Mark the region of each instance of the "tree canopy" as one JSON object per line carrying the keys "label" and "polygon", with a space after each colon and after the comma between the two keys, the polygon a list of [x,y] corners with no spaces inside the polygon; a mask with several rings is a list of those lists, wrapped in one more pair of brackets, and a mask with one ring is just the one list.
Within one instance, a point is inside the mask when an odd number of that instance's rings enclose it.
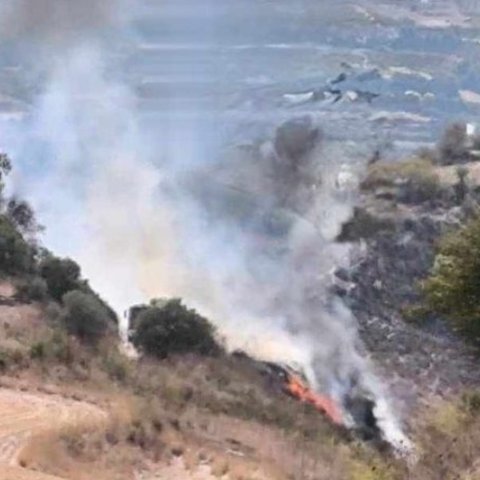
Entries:
{"label": "tree canopy", "polygon": [[152,306],[140,312],[135,322],[135,327],[131,339],[137,348],[147,354],[160,358],[165,358],[172,354],[193,352],[203,355],[215,355],[221,352],[221,348],[215,340],[215,329],[211,323],[192,309],[185,307],[179,299],[173,299]]}
{"label": "tree canopy", "polygon": [[453,322],[454,326],[472,341],[480,345],[480,217],[476,217],[461,229],[446,236],[440,244],[434,267],[430,275],[423,283],[422,287],[428,306],[431,310],[441,314]]}

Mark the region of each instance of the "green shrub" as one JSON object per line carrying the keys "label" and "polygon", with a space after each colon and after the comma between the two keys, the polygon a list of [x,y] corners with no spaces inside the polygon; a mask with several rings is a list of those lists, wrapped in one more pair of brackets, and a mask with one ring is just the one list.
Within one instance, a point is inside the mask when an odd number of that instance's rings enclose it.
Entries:
{"label": "green shrub", "polygon": [[8,200],[6,211],[6,215],[12,223],[21,232],[28,234],[33,234],[43,229],[37,224],[34,211],[30,204],[24,200],[13,197]]}
{"label": "green shrub", "polygon": [[381,232],[393,231],[395,228],[394,222],[390,219],[373,215],[363,208],[355,207],[352,218],[343,225],[340,233],[336,240],[339,242],[353,242],[371,238],[377,235]]}
{"label": "green shrub", "polygon": [[77,289],[81,286],[80,281],[80,268],[77,263],[70,259],[66,258],[62,259],[49,255],[41,261],[39,270],[41,276],[46,282],[49,294],[56,300],[60,301],[67,292]]}
{"label": "green shrub", "polygon": [[60,330],[56,330],[46,344],[46,351],[49,356],[54,359],[63,363],[68,364],[72,363],[74,355],[71,343],[66,332]]}
{"label": "green shrub", "polygon": [[45,308],[45,315],[48,322],[49,323],[59,327],[62,325],[62,307],[58,303],[54,301],[50,301]]}
{"label": "green shrub", "polygon": [[204,355],[214,355],[220,353],[221,349],[215,339],[215,330],[212,324],[193,310],[186,308],[179,299],[174,299],[167,302],[162,306],[153,306],[142,312],[138,316],[135,329],[132,336],[132,341],[137,348],[146,353],[161,358],[165,358],[171,354],[192,352]]}
{"label": "green shrub", "polygon": [[45,358],[46,356],[46,350],[45,343],[40,341],[35,343],[31,345],[29,353],[31,359],[35,359],[35,360],[39,359],[41,360]]}
{"label": "green shrub", "polygon": [[108,311],[100,300],[91,294],[85,293],[79,290],[74,290],[64,294],[63,301],[65,309],[63,316],[63,320],[69,333],[73,334],[82,340],[89,342],[95,342],[110,331],[113,330],[112,322]]}
{"label": "green shrub", "polygon": [[0,371],[5,370],[11,367],[20,367],[25,366],[25,356],[23,351],[18,348],[3,348],[0,352]]}
{"label": "green shrub", "polygon": [[449,234],[441,242],[438,254],[430,276],[423,282],[422,287],[427,306],[433,311],[443,315],[452,321],[456,328],[463,333],[472,341],[480,345],[480,217],[476,217],[458,231]]}
{"label": "green shrub", "polygon": [[131,369],[131,365],[129,359],[124,355],[116,349],[111,349],[103,356],[103,366],[105,370],[111,379],[121,382],[125,382],[128,378],[130,374]]}
{"label": "green shrub", "polygon": [[[12,198],[6,203],[7,199],[4,196],[5,178],[11,172],[12,166],[10,159],[6,154],[0,152],[0,205],[2,213],[0,216],[0,270],[9,274],[28,273],[34,270],[35,264],[35,248],[28,243],[24,238],[22,233],[34,233],[33,228],[35,221],[33,210],[27,202]],[[32,231],[28,231],[32,226]]]}
{"label": "green shrub", "polygon": [[468,183],[468,179],[470,172],[465,166],[457,166],[456,170],[456,174],[458,181],[454,187],[454,191],[456,199],[459,204],[463,203],[468,193],[469,188]]}
{"label": "green shrub", "polygon": [[109,304],[105,302],[99,294],[91,288],[87,280],[82,280],[79,286],[79,290],[86,294],[94,297],[97,301],[97,302],[101,304],[106,312],[109,319],[112,324],[118,325],[118,318],[116,312],[111,308]]}
{"label": "green shrub", "polygon": [[32,277],[21,283],[17,286],[17,293],[16,297],[23,301],[37,301],[41,302],[46,300],[48,295],[48,287],[45,280],[40,277]]}
{"label": "green shrub", "polygon": [[439,152],[434,148],[426,147],[422,147],[416,151],[415,156],[419,159],[421,159],[433,164],[438,164],[439,162]]}
{"label": "green shrub", "polygon": [[476,416],[480,414],[480,391],[468,391],[462,394],[462,402],[467,411],[471,414]]}
{"label": "green shrub", "polygon": [[73,353],[68,336],[64,331],[57,329],[49,337],[44,340],[41,340],[32,344],[29,351],[29,355],[32,360],[38,360],[42,361],[47,360],[54,360],[68,365],[72,363],[73,359]]}
{"label": "green shrub", "polygon": [[386,188],[395,189],[395,195],[398,200],[407,203],[412,203],[428,201],[438,196],[441,191],[440,181],[432,163],[424,158],[413,158],[404,161],[392,163],[377,163],[370,166],[367,176],[361,186],[363,190],[375,190],[379,188]]}
{"label": "green shrub", "polygon": [[405,321],[414,324],[420,324],[427,320],[431,313],[425,305],[421,303],[417,303],[413,304],[407,304],[402,306],[400,310],[401,315]]}
{"label": "green shrub", "polygon": [[17,231],[15,227],[4,215],[0,215],[0,270],[10,274],[27,273],[32,271],[35,263],[34,256],[34,250],[25,240],[21,234]]}
{"label": "green shrub", "polygon": [[466,126],[464,123],[458,122],[450,125],[446,128],[437,146],[438,152],[438,157],[441,164],[446,165],[464,162],[470,160],[469,143]]}

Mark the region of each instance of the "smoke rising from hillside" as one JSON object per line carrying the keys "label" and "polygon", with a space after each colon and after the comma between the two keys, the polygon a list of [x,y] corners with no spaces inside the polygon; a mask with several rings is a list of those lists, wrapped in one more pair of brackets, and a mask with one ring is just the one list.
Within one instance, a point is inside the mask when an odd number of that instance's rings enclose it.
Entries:
{"label": "smoke rising from hillside", "polygon": [[[188,141],[199,137],[188,131],[164,140],[167,159],[158,159],[140,125],[135,98],[130,88],[115,76],[108,53],[109,37],[123,34],[125,16],[120,1],[100,2],[23,1],[10,4],[2,36],[17,39],[28,62],[35,58],[34,50],[42,51],[35,64],[44,79],[28,120],[5,131],[6,145],[21,169],[15,187],[28,193],[47,228],[47,246],[78,260],[93,285],[120,313],[133,304],[155,297],[180,296],[215,322],[231,348],[241,348],[261,358],[300,364],[316,387],[341,400],[356,388],[381,399],[384,395],[359,350],[354,318],[342,303],[329,295],[332,270],[349,261],[349,248],[333,242],[342,224],[350,216],[355,192],[355,174],[337,161],[344,153],[322,143],[314,124],[302,119],[303,125],[294,127],[308,148],[295,146],[288,130],[279,130],[276,140],[265,142],[260,148],[236,157],[229,155],[216,162],[208,158],[202,142]],[[388,410],[383,416],[397,441],[403,438]],[[35,39],[35,47],[27,48],[24,39]]]}

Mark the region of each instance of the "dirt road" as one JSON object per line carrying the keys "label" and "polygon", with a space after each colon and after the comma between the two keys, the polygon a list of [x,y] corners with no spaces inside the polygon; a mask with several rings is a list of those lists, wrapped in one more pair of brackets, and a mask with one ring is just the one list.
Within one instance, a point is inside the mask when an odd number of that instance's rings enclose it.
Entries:
{"label": "dirt road", "polygon": [[78,426],[94,426],[105,421],[106,413],[98,407],[87,402],[75,400],[54,394],[31,393],[5,388],[0,388],[0,480],[60,480],[59,478],[28,470],[18,465],[18,458],[22,451],[36,435],[52,432],[59,432],[63,429]]}

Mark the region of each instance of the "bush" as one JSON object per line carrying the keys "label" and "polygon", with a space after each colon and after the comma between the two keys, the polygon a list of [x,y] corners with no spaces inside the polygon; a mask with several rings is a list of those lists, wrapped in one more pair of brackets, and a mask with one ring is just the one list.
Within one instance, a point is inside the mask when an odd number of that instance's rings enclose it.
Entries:
{"label": "bush", "polygon": [[448,235],[442,240],[431,275],[422,283],[422,288],[428,307],[433,311],[441,314],[452,321],[456,328],[463,333],[471,340],[480,345],[480,217],[476,217],[460,230]]}
{"label": "bush", "polygon": [[36,221],[33,209],[28,202],[13,197],[8,201],[7,206],[6,214],[9,219],[16,227],[20,231],[24,233],[31,234],[38,232],[41,228]]}
{"label": "bush", "polygon": [[162,306],[153,306],[139,314],[136,323],[136,328],[132,335],[132,341],[137,348],[146,353],[161,358],[165,358],[172,354],[192,352],[204,355],[217,355],[221,350],[215,339],[215,330],[212,324],[193,310],[186,308],[179,299],[174,299],[167,302]]}
{"label": "bush", "polygon": [[441,164],[446,165],[464,162],[468,161],[470,159],[469,142],[465,123],[454,123],[447,127],[442,136],[437,147],[439,160]]}
{"label": "bush", "polygon": [[34,250],[25,240],[21,234],[17,231],[15,227],[4,215],[0,215],[0,270],[6,273],[10,274],[27,273],[32,271],[35,263],[34,256]]}
{"label": "bush", "polygon": [[46,356],[46,348],[45,343],[40,341],[35,343],[31,345],[29,353],[31,359],[38,360],[43,360]]}
{"label": "bush", "polygon": [[63,259],[48,255],[40,264],[40,275],[46,282],[49,294],[56,300],[60,301],[67,292],[81,288],[80,275],[80,268],[77,263],[72,260],[67,258]]}
{"label": "bush", "polygon": [[393,231],[395,227],[394,223],[391,219],[374,216],[366,210],[355,206],[352,218],[343,225],[340,234],[337,236],[336,241],[341,242],[354,242],[374,237],[381,232]]}
{"label": "bush", "polygon": [[425,147],[421,147],[416,151],[415,156],[420,159],[424,160],[433,164],[438,164],[439,162],[439,153],[436,148]]}
{"label": "bush", "polygon": [[462,394],[462,402],[465,409],[471,414],[476,416],[480,414],[480,391],[467,391]]}
{"label": "bush", "polygon": [[59,329],[54,331],[48,338],[32,344],[30,348],[29,355],[32,360],[56,360],[68,365],[72,363],[74,355],[68,336],[64,331]]}
{"label": "bush", "polygon": [[131,363],[127,357],[118,350],[118,348],[111,348],[106,352],[104,353],[103,360],[103,367],[110,378],[117,381],[121,382],[125,382],[130,375],[131,371]]}
{"label": "bush", "polygon": [[21,283],[17,286],[17,293],[16,297],[22,301],[36,301],[41,302],[46,300],[48,295],[48,287],[45,280],[40,277],[33,277]]}
{"label": "bush", "polygon": [[11,367],[18,367],[25,366],[25,357],[23,351],[18,349],[10,349],[9,348],[0,350],[0,371],[4,371]]}
{"label": "bush", "polygon": [[432,163],[428,159],[415,157],[404,161],[392,163],[377,163],[370,166],[367,176],[360,187],[364,190],[374,190],[380,188],[392,188],[396,191],[395,195],[398,200],[407,203],[418,203],[434,199],[441,193],[440,181]]}
{"label": "bush", "polygon": [[65,294],[63,298],[65,309],[63,316],[63,320],[67,328],[68,332],[87,342],[94,343],[110,331],[114,330],[112,321],[108,311],[100,300],[91,294],[85,293],[79,290],[74,290]]}

